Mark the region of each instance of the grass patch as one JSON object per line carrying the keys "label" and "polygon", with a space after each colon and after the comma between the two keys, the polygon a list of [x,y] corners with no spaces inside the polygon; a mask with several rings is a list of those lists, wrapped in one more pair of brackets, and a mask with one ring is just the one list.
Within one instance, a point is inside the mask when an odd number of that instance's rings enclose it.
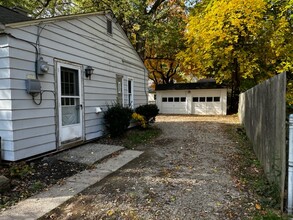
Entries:
{"label": "grass patch", "polygon": [[138,146],[139,145],[144,145],[148,144],[162,133],[160,129],[154,126],[150,127],[145,128],[147,129],[135,128],[134,128],[128,131],[123,139],[123,145],[127,148],[132,149]]}

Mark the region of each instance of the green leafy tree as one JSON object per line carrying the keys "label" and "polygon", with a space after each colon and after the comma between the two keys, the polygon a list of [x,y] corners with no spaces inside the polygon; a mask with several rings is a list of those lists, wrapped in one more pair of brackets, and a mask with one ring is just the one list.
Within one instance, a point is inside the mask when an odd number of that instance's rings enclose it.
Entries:
{"label": "green leafy tree", "polygon": [[17,7],[17,8],[24,9],[27,13],[29,15],[32,17],[37,18],[52,17],[56,16],[69,14],[72,12],[72,8],[76,6],[75,5],[74,1],[76,0],[20,0],[0,0],[0,5],[10,8],[14,8]]}
{"label": "green leafy tree", "polygon": [[146,53],[145,64],[149,71],[149,78],[152,79],[155,84],[168,84],[176,82],[184,81],[184,75],[181,71],[180,67],[180,63],[176,58],[177,53],[181,51],[185,48],[184,41],[184,35],[186,15],[184,11],[182,6],[176,6],[176,11],[168,12],[169,14],[165,16],[164,20],[158,22],[152,25],[150,33],[146,41]]}

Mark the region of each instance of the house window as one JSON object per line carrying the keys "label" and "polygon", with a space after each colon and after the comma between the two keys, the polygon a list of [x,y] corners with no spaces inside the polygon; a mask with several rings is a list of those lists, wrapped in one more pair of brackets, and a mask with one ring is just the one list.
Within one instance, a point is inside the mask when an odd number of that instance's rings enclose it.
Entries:
{"label": "house window", "polygon": [[165,97],[163,97],[162,100],[162,102],[167,102],[167,98]]}
{"label": "house window", "polygon": [[213,97],[207,97],[206,100],[208,102],[212,102],[213,101]]}
{"label": "house window", "polygon": [[214,102],[220,102],[220,97],[214,97]]}
{"label": "house window", "polygon": [[180,100],[180,98],[179,97],[175,97],[174,100],[174,102],[179,102]]}
{"label": "house window", "polygon": [[122,83],[123,77],[119,75],[117,75],[116,78],[116,83],[117,95],[116,100],[118,104],[122,105],[123,103],[123,96]]}
{"label": "house window", "polygon": [[200,97],[199,100],[201,102],[205,102],[206,101],[206,97]]}
{"label": "house window", "polygon": [[198,102],[199,100],[199,98],[197,97],[193,97],[193,102]]}
{"label": "house window", "polygon": [[168,97],[168,102],[173,102],[173,97]]}
{"label": "house window", "polygon": [[111,35],[112,35],[113,31],[112,25],[112,21],[109,19],[107,19],[107,33]]}
{"label": "house window", "polygon": [[186,97],[181,97],[180,100],[182,102],[186,102]]}
{"label": "house window", "polygon": [[133,81],[132,79],[128,79],[127,87],[128,85],[127,89],[128,103],[127,103],[129,107],[134,108],[133,92]]}

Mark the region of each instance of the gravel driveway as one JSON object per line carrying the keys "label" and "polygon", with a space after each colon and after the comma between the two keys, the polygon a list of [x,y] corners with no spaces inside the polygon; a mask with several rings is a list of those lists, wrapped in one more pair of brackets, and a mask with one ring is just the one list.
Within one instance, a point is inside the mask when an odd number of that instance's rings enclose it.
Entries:
{"label": "gravel driveway", "polygon": [[94,186],[87,190],[45,217],[52,219],[176,219],[226,219],[223,210],[227,210],[233,201],[245,196],[236,187],[227,164],[229,155],[235,153],[237,143],[233,142],[225,132],[226,125],[238,123],[237,117],[233,116],[217,117],[209,116],[205,117],[185,116],[158,116],[155,125],[162,129],[163,134],[147,146],[141,146],[137,149],[145,151],[143,155]]}

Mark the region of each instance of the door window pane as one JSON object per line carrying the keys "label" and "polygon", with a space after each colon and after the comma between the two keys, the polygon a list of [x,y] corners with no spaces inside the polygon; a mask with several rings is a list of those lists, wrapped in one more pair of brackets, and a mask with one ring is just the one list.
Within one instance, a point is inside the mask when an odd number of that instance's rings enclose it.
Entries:
{"label": "door window pane", "polygon": [[186,102],[186,97],[181,97],[181,102]]}
{"label": "door window pane", "polygon": [[174,100],[174,102],[179,102],[180,101],[179,97],[175,97]]}
{"label": "door window pane", "polygon": [[199,98],[197,97],[193,97],[193,102],[198,102],[199,100]]}
{"label": "door window pane", "polygon": [[79,87],[78,74],[78,70],[61,67],[61,95],[66,96],[79,96]]}
{"label": "door window pane", "polygon": [[220,97],[214,97],[214,102],[220,102]]}
{"label": "door window pane", "polygon": [[206,100],[206,98],[205,97],[201,97],[199,98],[200,102],[205,102]]}
{"label": "door window pane", "polygon": [[173,102],[173,97],[168,97],[168,102]]}
{"label": "door window pane", "polygon": [[213,101],[213,97],[207,97],[206,101],[208,102],[212,102]]}
{"label": "door window pane", "polygon": [[167,102],[167,98],[165,97],[163,97],[162,100],[162,102]]}

